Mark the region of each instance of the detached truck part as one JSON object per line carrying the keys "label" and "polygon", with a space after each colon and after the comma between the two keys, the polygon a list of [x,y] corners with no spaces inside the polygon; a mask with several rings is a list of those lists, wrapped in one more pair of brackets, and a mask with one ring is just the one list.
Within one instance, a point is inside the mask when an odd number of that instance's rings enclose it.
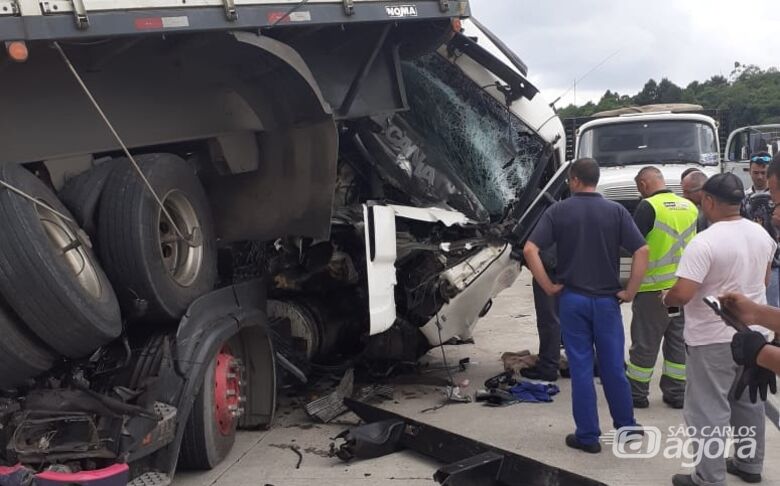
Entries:
{"label": "detached truck part", "polygon": [[526,66],[478,23],[470,21],[467,1],[421,0],[413,2],[358,0],[168,2],[164,1],[0,0],[0,190],[0,425],[0,479],[11,484],[166,485],[178,467],[209,469],[221,461],[232,447],[237,427],[268,427],[273,419],[277,381],[288,374],[304,381],[311,369],[336,370],[357,356],[385,362],[411,360],[444,341],[469,339],[476,321],[489,311],[492,297],[515,280],[520,266],[513,252],[562,187],[564,138],[560,121],[526,78]]}

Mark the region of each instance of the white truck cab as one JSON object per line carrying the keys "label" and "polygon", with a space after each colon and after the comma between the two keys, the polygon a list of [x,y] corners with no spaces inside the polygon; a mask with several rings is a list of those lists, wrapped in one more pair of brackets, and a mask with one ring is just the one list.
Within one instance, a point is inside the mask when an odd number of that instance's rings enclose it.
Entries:
{"label": "white truck cab", "polygon": [[[618,202],[633,213],[641,198],[635,183],[635,177],[643,167],[650,165],[658,167],[663,173],[667,187],[682,196],[681,181],[683,172],[690,168],[697,168],[709,176],[721,172],[717,124],[713,118],[701,114],[674,112],[681,111],[702,110],[698,105],[649,105],[641,107],[633,107],[596,114],[605,117],[585,123],[577,132],[576,158],[593,157],[601,167],[600,181],[597,189],[606,198]],[[620,276],[623,283],[627,282],[630,273],[631,259],[625,254],[620,261]]]}
{"label": "white truck cab", "polygon": [[[598,191],[607,198],[619,202],[632,211],[641,199],[635,184],[634,179],[641,168],[650,165],[658,167],[664,175],[668,188],[681,196],[681,174],[689,168],[698,168],[709,176],[721,172],[717,124],[711,117],[693,113],[676,113],[671,109],[656,111],[654,106],[632,108],[633,113],[622,113],[585,123],[578,131],[576,149],[576,158],[589,157],[596,159],[601,167],[601,175]],[[620,112],[615,110],[604,114],[610,114]]]}

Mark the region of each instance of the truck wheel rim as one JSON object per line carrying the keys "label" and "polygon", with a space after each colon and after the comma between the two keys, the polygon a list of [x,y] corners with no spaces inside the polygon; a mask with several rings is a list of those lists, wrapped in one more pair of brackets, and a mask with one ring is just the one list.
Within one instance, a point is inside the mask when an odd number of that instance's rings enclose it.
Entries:
{"label": "truck wheel rim", "polygon": [[169,274],[179,285],[187,287],[193,284],[199,275],[203,259],[203,240],[199,223],[196,212],[189,200],[182,192],[174,190],[168,193],[162,201],[175,226],[189,241],[183,239],[179,237],[174,227],[161,210],[159,214],[159,238],[161,253],[164,265]]}
{"label": "truck wheel rim", "polygon": [[[39,220],[50,242],[67,267],[72,273],[79,284],[88,294],[97,299],[102,296],[102,285],[94,262],[84,246],[84,242],[79,239],[71,224],[52,211],[39,205],[35,205]],[[45,200],[40,202],[47,204]]]}
{"label": "truck wheel rim", "polygon": [[242,403],[244,399],[241,393],[241,379],[242,367],[240,361],[233,356],[226,346],[217,354],[214,383],[215,411],[218,431],[222,436],[229,436],[235,429],[235,424],[243,412]]}

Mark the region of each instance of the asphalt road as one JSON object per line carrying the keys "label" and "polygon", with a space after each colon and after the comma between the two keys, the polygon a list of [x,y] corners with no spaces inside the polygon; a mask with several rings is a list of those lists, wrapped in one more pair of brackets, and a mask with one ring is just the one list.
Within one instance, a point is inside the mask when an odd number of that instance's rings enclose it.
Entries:
{"label": "asphalt road", "polygon": [[[396,387],[394,400],[385,402],[382,406],[399,413],[491,444],[610,484],[643,486],[671,484],[671,475],[689,470],[681,466],[683,458],[666,458],[661,454],[651,458],[617,458],[610,446],[605,446],[601,454],[591,455],[567,448],[563,443],[565,435],[573,431],[569,380],[562,379],[558,381],[561,391],[553,403],[543,404],[522,403],[502,408],[489,408],[477,403],[448,405],[433,412],[421,412],[442,402],[443,390],[428,386],[408,385]],[[314,484],[319,486],[354,485],[433,485],[432,475],[439,465],[411,452],[403,452],[377,459],[346,464],[327,456],[330,439],[357,419],[350,413],[337,419],[338,424],[324,425],[312,423],[299,408],[281,406],[274,427],[266,432],[241,432],[230,456],[216,469],[206,472],[179,472],[174,486],[300,486]],[[537,341],[533,304],[528,274],[524,273],[514,286],[499,296],[489,314],[478,324],[474,345],[448,346],[446,351],[449,362],[468,356],[473,364],[465,371],[456,375],[456,379],[470,379],[470,394],[487,378],[504,370],[499,358],[503,352],[530,349],[536,353]],[[681,411],[671,409],[662,403],[658,383],[661,368],[657,365],[652,387],[650,409],[636,411],[637,422],[661,429],[663,452],[670,428],[677,430],[684,425]],[[768,425],[764,484],[780,486],[780,432]],[[602,431],[606,433],[612,427],[607,406],[599,389],[599,402]],[[441,363],[441,353],[437,348],[426,357],[434,364]],[[626,329],[630,320],[630,306],[624,306],[623,312]],[[291,449],[292,445],[299,448],[302,459]],[[740,479],[730,478],[730,484],[741,484]]]}

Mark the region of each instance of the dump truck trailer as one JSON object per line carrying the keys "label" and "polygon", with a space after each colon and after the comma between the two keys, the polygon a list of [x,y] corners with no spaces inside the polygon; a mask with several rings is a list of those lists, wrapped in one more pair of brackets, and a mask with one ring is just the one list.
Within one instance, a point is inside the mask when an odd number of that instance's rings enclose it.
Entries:
{"label": "dump truck trailer", "polygon": [[468,341],[476,321],[489,311],[493,296],[513,283],[520,269],[517,252],[541,213],[563,190],[565,139],[560,121],[527,78],[527,68],[517,56],[472,18],[466,1],[113,0],[0,0],[0,336],[0,478],[7,484],[169,485],[177,468],[210,469],[231,449],[237,429],[271,426],[278,383],[347,369],[360,363],[406,362],[445,342]]}

